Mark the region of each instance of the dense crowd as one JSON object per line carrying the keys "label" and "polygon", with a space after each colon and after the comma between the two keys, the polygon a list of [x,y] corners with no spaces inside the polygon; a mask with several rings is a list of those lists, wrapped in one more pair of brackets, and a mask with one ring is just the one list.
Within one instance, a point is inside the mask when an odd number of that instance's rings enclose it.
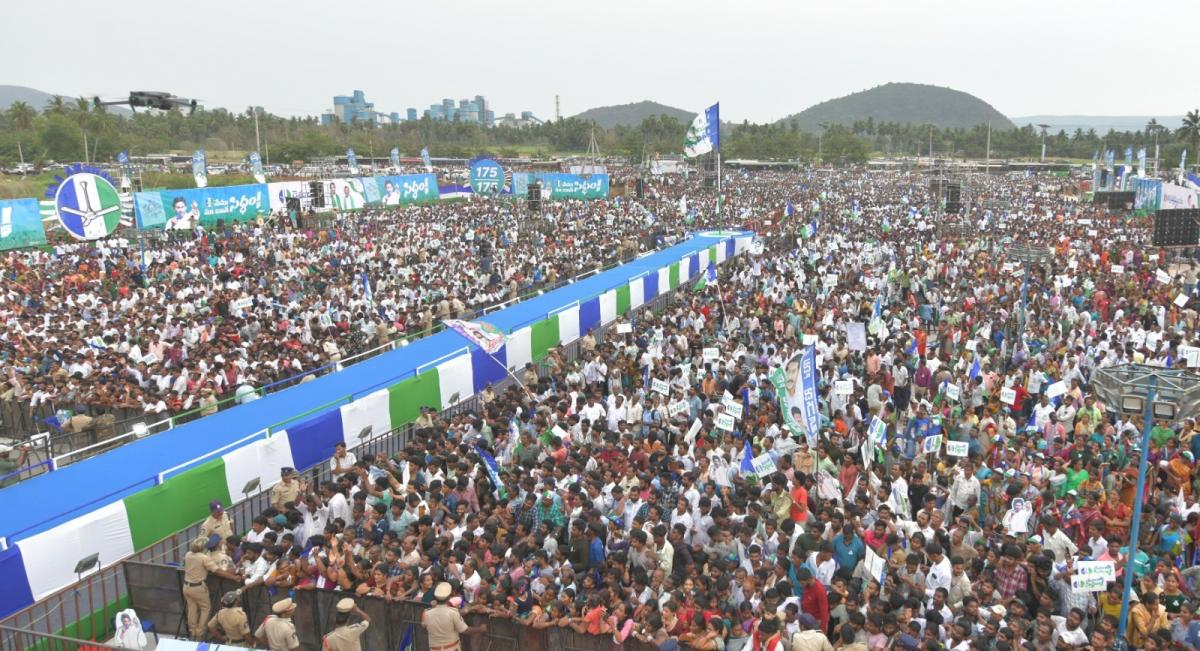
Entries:
{"label": "dense crowd", "polygon": [[421,336],[446,318],[470,316],[677,238],[691,228],[672,212],[656,217],[657,201],[616,201],[554,204],[532,218],[521,204],[494,202],[453,203],[351,213],[324,220],[302,219],[298,228],[286,219],[234,224],[225,229],[135,240],[111,238],[95,244],[63,244],[48,250],[11,251],[0,256],[0,271],[8,282],[0,300],[0,357],[4,362],[0,400],[18,405],[22,413],[6,412],[5,436],[20,439],[53,426],[78,427],[103,414],[153,421],[191,411],[216,412],[219,401],[236,396],[254,397],[253,389],[333,371],[346,359],[398,340]]}
{"label": "dense crowd", "polygon": [[[213,569],[250,585],[448,604],[539,629],[562,627],[606,637],[616,649],[636,638],[666,650],[946,649],[991,651],[1069,649],[1200,649],[1194,560],[1200,524],[1194,469],[1200,443],[1193,420],[1152,423],[1141,538],[1131,552],[1129,540],[1143,422],[1098,398],[1093,380],[1099,370],[1127,362],[1186,369],[1196,342],[1196,267],[1149,247],[1149,218],[1079,203],[1071,179],[973,178],[965,216],[943,216],[916,173],[838,172],[732,175],[723,204],[727,221],[758,225],[766,248],[723,264],[715,284],[679,288],[664,310],[634,315],[628,335],[585,333],[575,355],[556,349],[518,384],[484,391],[475,414],[422,414],[411,445],[391,459],[334,450],[331,481],[309,487],[288,470],[248,532],[234,532],[217,504],[194,548]],[[819,427],[803,428],[803,357],[813,356]],[[1126,637],[1119,637],[1122,579],[1131,553],[1136,574]],[[1008,256],[1013,244],[1040,248],[1047,262],[1025,266]],[[192,635],[237,636],[191,613]],[[696,193],[680,184],[655,188],[665,203]]]}

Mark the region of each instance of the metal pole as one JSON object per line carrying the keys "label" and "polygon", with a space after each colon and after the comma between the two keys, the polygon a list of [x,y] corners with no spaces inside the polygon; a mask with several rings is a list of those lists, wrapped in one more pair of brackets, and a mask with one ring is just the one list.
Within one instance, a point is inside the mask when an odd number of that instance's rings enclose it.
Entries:
{"label": "metal pole", "polygon": [[1140,453],[1137,484],[1125,570],[1121,610],[1117,635],[1118,640],[1125,638],[1134,571],[1139,537],[1147,469],[1149,446],[1153,422],[1152,417],[1152,406],[1157,390],[1157,376],[1151,375],[1149,381],[1149,389],[1146,396],[1143,416],[1144,420]]}

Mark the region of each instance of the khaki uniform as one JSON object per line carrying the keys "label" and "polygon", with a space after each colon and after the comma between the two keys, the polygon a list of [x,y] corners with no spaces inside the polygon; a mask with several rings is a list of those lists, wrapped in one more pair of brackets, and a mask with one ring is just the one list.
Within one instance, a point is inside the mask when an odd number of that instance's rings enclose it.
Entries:
{"label": "khaki uniform", "polygon": [[272,651],[290,651],[300,646],[293,621],[289,618],[283,618],[271,614],[255,632],[255,638],[267,638],[268,648]]}
{"label": "khaki uniform", "polygon": [[461,649],[460,634],[468,628],[459,611],[446,605],[438,605],[422,613],[421,623],[428,633],[428,640],[430,651],[457,651]]}
{"label": "khaki uniform", "polygon": [[229,642],[242,642],[250,633],[248,618],[241,607],[222,608],[208,623],[209,628],[215,628],[221,631]]}
{"label": "khaki uniform", "polygon": [[273,486],[270,492],[270,501],[272,506],[282,510],[282,506],[288,502],[295,503],[300,494],[300,486],[298,481],[294,478],[289,482],[281,481]]}
{"label": "khaki uniform", "polygon": [[215,518],[211,515],[202,523],[201,532],[202,537],[208,538],[213,533],[219,534],[223,541],[233,535],[233,528],[227,513],[223,513],[220,519]]}
{"label": "khaki uniform", "polygon": [[235,566],[231,557],[221,549],[217,549],[209,552],[207,554],[217,565],[219,569],[227,571],[231,573],[235,573]]}
{"label": "khaki uniform", "polygon": [[193,640],[202,640],[206,631],[205,627],[211,611],[211,600],[206,581],[208,574],[219,569],[217,563],[205,553],[197,552],[189,552],[184,558],[183,593],[187,607],[187,619],[189,631]]}
{"label": "khaki uniform", "polygon": [[368,627],[369,622],[363,621],[357,623],[340,626],[324,637],[326,651],[361,651],[361,637]]}

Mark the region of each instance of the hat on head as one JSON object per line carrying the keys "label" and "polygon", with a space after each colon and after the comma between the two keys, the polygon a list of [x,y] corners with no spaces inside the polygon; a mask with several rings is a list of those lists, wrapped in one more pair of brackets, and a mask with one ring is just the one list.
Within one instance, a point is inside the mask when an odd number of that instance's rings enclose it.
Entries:
{"label": "hat on head", "polygon": [[994,614],[999,615],[999,617],[1004,618],[1007,614],[1007,609],[1002,604],[996,604],[991,607],[991,612]]}
{"label": "hat on head", "polygon": [[451,585],[447,582],[441,582],[436,587],[434,591],[434,599],[440,601],[445,601],[450,597],[452,590]]}
{"label": "hat on head", "polygon": [[233,607],[237,602],[240,594],[237,590],[226,592],[221,598],[221,604],[225,607]]}
{"label": "hat on head", "polygon": [[294,468],[290,467],[283,467],[280,472],[282,477],[294,476],[298,474]]}
{"label": "hat on head", "polygon": [[905,649],[907,651],[916,651],[919,647],[919,643],[916,638],[909,634],[902,634],[897,640],[895,648]]}
{"label": "hat on head", "polygon": [[209,551],[215,550],[218,546],[221,540],[221,534],[213,533],[209,535],[209,536],[206,542],[206,549]]}
{"label": "hat on head", "polygon": [[295,605],[292,599],[286,598],[275,603],[272,607],[273,613],[278,614],[289,612],[295,609]]}
{"label": "hat on head", "polygon": [[797,621],[803,630],[810,630],[817,629],[819,624],[815,617],[806,612],[800,615]]}
{"label": "hat on head", "polygon": [[210,511],[216,512],[223,511],[223,505],[218,500],[210,501]]}
{"label": "hat on head", "polygon": [[1037,544],[1042,544],[1043,540],[1042,536],[1038,535],[1034,535],[1029,538],[1028,541],[1029,542]]}
{"label": "hat on head", "polygon": [[343,598],[337,602],[336,607],[337,611],[341,613],[348,613],[354,610],[355,606],[355,601],[351,598]]}

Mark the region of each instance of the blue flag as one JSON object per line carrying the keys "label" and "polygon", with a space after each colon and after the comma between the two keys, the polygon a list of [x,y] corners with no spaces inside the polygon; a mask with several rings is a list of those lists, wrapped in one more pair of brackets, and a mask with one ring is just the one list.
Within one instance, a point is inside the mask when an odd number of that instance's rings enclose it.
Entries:
{"label": "blue flag", "polygon": [[684,149],[684,156],[689,158],[706,154],[714,150],[719,150],[719,103],[711,106],[703,112],[697,115],[685,134]]}
{"label": "blue flag", "polygon": [[346,153],[347,162],[350,174],[357,176],[359,173],[359,169],[357,159],[353,149],[348,149]]}
{"label": "blue flag", "polygon": [[363,288],[363,298],[370,303],[373,303],[373,293],[369,278],[366,272],[362,272],[361,277]]}
{"label": "blue flag", "polygon": [[707,284],[711,285],[715,285],[717,282],[717,274],[714,263],[710,261],[707,269],[706,276]]}
{"label": "blue flag", "polygon": [[981,367],[980,360],[977,356],[973,363],[969,373],[969,379],[973,380],[979,377],[981,373]]}
{"label": "blue flag", "polygon": [[499,466],[494,457],[486,451],[476,445],[475,450],[478,455],[484,463],[486,472],[488,473],[489,478],[494,485],[497,496],[502,499],[506,496],[505,488],[499,476]]}
{"label": "blue flag", "polygon": [[397,651],[414,651],[415,646],[414,633],[414,623],[409,623],[400,643]]}
{"label": "blue flag", "polygon": [[741,462],[740,468],[742,476],[748,479],[757,477],[752,463],[753,457],[753,453],[748,435],[744,442],[743,458]]}
{"label": "blue flag", "polygon": [[421,158],[427,172],[432,172],[433,168],[430,156],[427,148],[422,148],[421,153]]}
{"label": "blue flag", "polygon": [[914,337],[911,342],[909,346],[906,350],[906,355],[912,355],[916,354],[917,350],[917,341],[915,337]]}
{"label": "blue flag", "polygon": [[399,173],[400,165],[400,159],[399,152],[398,148],[393,147],[390,153],[390,161],[394,169]]}
{"label": "blue flag", "polygon": [[789,217],[794,215],[794,207],[792,202],[788,201],[785,206],[783,215],[784,214],[785,217]]}

